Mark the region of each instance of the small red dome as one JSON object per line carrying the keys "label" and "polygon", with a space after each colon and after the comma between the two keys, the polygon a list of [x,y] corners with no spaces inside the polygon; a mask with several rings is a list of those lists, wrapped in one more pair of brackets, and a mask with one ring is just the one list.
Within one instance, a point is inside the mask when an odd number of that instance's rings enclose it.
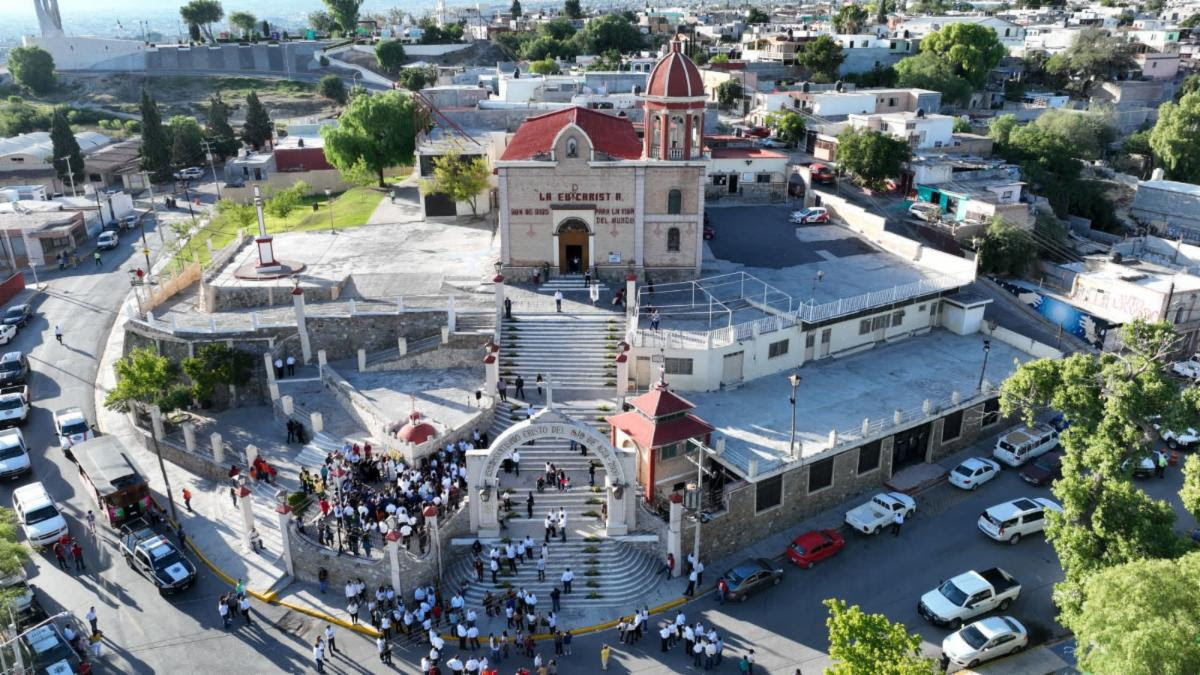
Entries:
{"label": "small red dome", "polygon": [[428,440],[437,436],[437,432],[433,425],[426,422],[421,422],[421,414],[414,409],[409,416],[409,422],[404,425],[397,433],[397,438],[402,441],[418,445]]}
{"label": "small red dome", "polygon": [[645,96],[660,98],[681,98],[704,97],[703,79],[696,65],[682,51],[680,40],[671,41],[669,52],[654,66],[649,77]]}

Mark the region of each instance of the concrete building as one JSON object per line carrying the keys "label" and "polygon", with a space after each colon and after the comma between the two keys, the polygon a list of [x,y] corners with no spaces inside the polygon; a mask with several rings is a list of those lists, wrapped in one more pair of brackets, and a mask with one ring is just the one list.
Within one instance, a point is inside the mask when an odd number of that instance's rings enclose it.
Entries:
{"label": "concrete building", "polygon": [[[0,140],[0,185],[42,184],[52,192],[61,193],[69,189],[70,181],[60,181],[53,167],[53,146],[49,132],[32,132]],[[95,132],[80,132],[74,135],[84,158],[85,167],[72,167],[75,172],[84,172],[89,156],[112,142],[108,136]]]}
{"label": "concrete building", "polygon": [[702,153],[706,97],[700,72],[683,53],[677,40],[650,74],[645,96],[646,131],[641,141],[629,119],[577,106],[526,119],[496,163],[502,260],[507,274],[526,278],[547,265],[562,274],[580,273],[589,267],[606,276],[623,276],[629,268],[653,271],[655,279],[694,276],[701,268],[705,159]]}
{"label": "concrete building", "polygon": [[915,183],[918,201],[939,205],[945,220],[961,226],[976,226],[977,231],[963,232],[965,237],[983,232],[987,224],[998,218],[1011,225],[1024,229],[1033,228],[1034,217],[1031,204],[1023,200],[1023,190],[1025,183],[1021,181],[1018,167],[1006,165],[998,168],[954,173],[950,179],[931,183]]}
{"label": "concrete building", "polygon": [[849,125],[854,128],[881,132],[907,141],[913,150],[920,150],[951,146],[953,142],[954,117],[937,114],[927,114],[923,112],[896,112],[877,114],[851,114],[848,119]]}
{"label": "concrete building", "polygon": [[[495,134],[498,138],[493,138],[493,134],[485,132],[466,132],[462,133],[448,132],[436,126],[428,135],[423,135],[418,138],[416,153],[419,173],[423,180],[433,180],[436,159],[450,153],[456,153],[464,161],[482,159],[490,164],[497,157],[495,148],[503,146],[502,131]],[[492,202],[492,186],[489,185],[475,197],[473,205],[467,200],[457,202],[445,194],[437,193],[421,194],[422,211],[427,218],[481,215],[491,212]]]}
{"label": "concrete building", "polygon": [[1163,180],[1140,181],[1129,213],[1130,217],[1140,224],[1149,228],[1151,232],[1170,239],[1179,239],[1191,243],[1200,243],[1200,186],[1182,182]]}
{"label": "concrete building", "polygon": [[788,156],[783,153],[754,147],[721,147],[710,149],[705,190],[708,199],[718,199],[727,195],[736,195],[749,201],[778,201],[786,197]]}
{"label": "concrete building", "polygon": [[84,212],[79,210],[63,210],[58,203],[37,201],[0,204],[0,229],[7,245],[11,247],[18,268],[34,264],[43,266],[55,263],[55,255],[75,252],[88,240],[88,232],[85,223]]}
{"label": "concrete building", "polygon": [[907,19],[898,27],[898,32],[918,39],[952,24],[970,23],[987,27],[994,30],[1000,42],[1012,52],[1022,52],[1025,48],[1026,28],[997,16],[965,15],[935,16],[920,16]]}
{"label": "concrete building", "polygon": [[693,404],[669,390],[665,379],[661,379],[651,390],[629,401],[630,410],[607,418],[611,428],[612,443],[615,447],[635,449],[637,456],[637,480],[644,490],[643,497],[650,503],[671,493],[683,491],[687,482],[694,481],[696,474],[695,466],[686,460],[686,454],[691,441],[711,446],[712,426],[689,411],[695,408]]}

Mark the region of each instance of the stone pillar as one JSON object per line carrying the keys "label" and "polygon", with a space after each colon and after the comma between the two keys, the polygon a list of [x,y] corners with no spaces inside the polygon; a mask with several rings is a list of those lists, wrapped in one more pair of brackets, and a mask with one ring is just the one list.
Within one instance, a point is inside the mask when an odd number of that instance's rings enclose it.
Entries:
{"label": "stone pillar", "polygon": [[251,552],[251,531],[254,527],[254,523],[252,493],[251,489],[247,487],[243,484],[239,492],[239,507],[241,511],[243,524],[242,533],[242,542],[245,551]]}
{"label": "stone pillar", "polygon": [[504,284],[505,278],[502,274],[498,273],[493,277],[494,293],[494,304],[495,320],[493,336],[493,340],[498,343],[500,339],[501,325],[504,315],[503,307],[505,296],[505,288]]}
{"label": "stone pillar", "polygon": [[484,500],[481,494],[477,493],[470,496],[479,498],[480,505],[479,537],[500,537],[500,531],[498,513],[498,498],[493,488],[486,487],[482,489],[491,491],[490,499]]}
{"label": "stone pillar", "polygon": [[182,425],[186,449],[189,453],[194,453],[196,449],[195,426],[192,422],[187,422]]}
{"label": "stone pillar", "polygon": [[636,285],[637,275],[632,272],[626,275],[625,287],[626,313],[628,318],[632,315],[635,309],[636,302]]}
{"label": "stone pillar", "polygon": [[683,567],[682,540],[682,503],[677,501],[671,501],[669,508],[669,526],[667,542],[667,552],[675,557],[676,563],[671,572],[672,576],[679,576],[682,572]]}
{"label": "stone pillar", "polygon": [[441,326],[441,344],[448,344],[449,338],[450,328],[447,326]]}
{"label": "stone pillar", "polygon": [[272,382],[268,384],[269,394],[272,401],[280,400],[280,393],[279,386],[277,382]]}
{"label": "stone pillar", "polygon": [[397,531],[393,530],[386,535],[388,555],[391,568],[391,583],[398,596],[402,597],[403,593],[401,583],[399,557],[399,544],[402,538]]}
{"label": "stone pillar", "polygon": [[286,395],[281,398],[281,404],[283,412],[287,415],[292,415],[294,410],[294,404],[293,397],[289,395]]}
{"label": "stone pillar", "polygon": [[268,384],[272,384],[276,382],[276,376],[274,368],[272,355],[268,352],[263,354],[267,375],[267,380]]}
{"label": "stone pillar", "polygon": [[618,486],[614,483],[611,476],[605,475],[605,492],[608,506],[607,510],[606,531],[606,536],[618,536],[628,534],[628,527],[625,522],[626,518],[625,510],[628,487]]}
{"label": "stone pillar", "polygon": [[312,412],[310,415],[310,425],[314,434],[319,433],[323,431],[323,418],[321,413],[317,412]]}
{"label": "stone pillar", "polygon": [[303,291],[297,285],[292,292],[297,327],[300,338],[303,363],[306,364],[310,363],[312,359],[312,351],[309,333],[308,334],[306,323],[305,303]]}
{"label": "stone pillar", "polygon": [[361,372],[365,371],[366,367],[366,350],[363,348],[359,348],[357,351],[357,361],[358,371]]}
{"label": "stone pillar", "polygon": [[153,435],[156,440],[162,440],[164,437],[164,428],[161,409],[157,406],[151,406],[150,411],[152,426],[152,431]]}
{"label": "stone pillar", "polygon": [[493,353],[486,355],[483,361],[485,366],[485,380],[486,394],[495,396],[499,377],[499,363],[497,354]]}
{"label": "stone pillar", "polygon": [[327,364],[327,360],[326,351],[322,349],[323,350],[318,350],[317,356],[318,358],[318,374],[319,378],[324,376],[323,375],[324,368]]}
{"label": "stone pillar", "polygon": [[407,341],[406,337],[398,337],[398,351],[400,356],[405,356],[407,353]]}
{"label": "stone pillar", "polygon": [[213,432],[210,436],[210,440],[214,462],[219,466],[224,464],[224,451],[223,440],[221,434],[217,432]]}
{"label": "stone pillar", "polygon": [[455,300],[453,295],[448,296],[447,311],[447,328],[450,333],[456,332],[456,313]]}
{"label": "stone pillar", "polygon": [[247,445],[245,450],[246,460],[248,466],[252,465],[259,456],[258,450],[256,446],[251,444],[252,445]]}
{"label": "stone pillar", "polygon": [[275,510],[278,517],[278,526],[281,533],[282,551],[282,556],[288,575],[294,577],[295,573],[290,541],[289,521],[292,510],[286,503],[282,503],[277,506]]}
{"label": "stone pillar", "polygon": [[616,380],[617,396],[623,402],[627,392],[628,384],[628,357],[627,353],[619,353],[616,358]]}

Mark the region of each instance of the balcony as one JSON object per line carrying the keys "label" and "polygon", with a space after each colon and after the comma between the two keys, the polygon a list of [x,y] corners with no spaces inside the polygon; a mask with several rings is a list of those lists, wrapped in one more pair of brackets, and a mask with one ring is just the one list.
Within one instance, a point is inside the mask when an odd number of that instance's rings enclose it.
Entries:
{"label": "balcony", "polygon": [[668,151],[668,158],[673,160],[682,159],[683,157],[683,152],[684,152],[682,148],[670,148]]}

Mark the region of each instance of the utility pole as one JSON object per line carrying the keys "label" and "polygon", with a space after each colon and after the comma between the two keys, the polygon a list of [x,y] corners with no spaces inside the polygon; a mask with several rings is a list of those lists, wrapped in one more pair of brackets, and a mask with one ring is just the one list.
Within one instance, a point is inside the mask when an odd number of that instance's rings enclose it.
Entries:
{"label": "utility pole", "polygon": [[194,211],[192,207],[189,190],[188,191],[189,184],[189,180],[185,179],[182,182],[185,195],[185,200],[187,204],[194,229],[197,226]]}
{"label": "utility pole", "polygon": [[697,452],[697,456],[695,460],[687,456],[686,450],[683,457],[697,466],[697,479],[695,491],[695,499],[693,512],[695,524],[693,547],[693,557],[698,562],[700,558],[701,528],[703,509],[703,480],[707,472],[704,468],[703,464],[707,450],[699,441],[694,442]]}
{"label": "utility pole", "polygon": [[205,138],[200,142],[202,142],[205,148],[206,153],[206,157],[210,165],[216,190],[216,195],[219,202],[221,198],[220,182],[216,173],[214,163],[211,147],[211,142]]}
{"label": "utility pole", "polygon": [[73,172],[71,164],[71,158],[68,154],[68,156],[58,158],[60,161],[65,160],[67,164],[68,174],[72,191],[72,197],[77,197],[75,183],[73,176]]}

